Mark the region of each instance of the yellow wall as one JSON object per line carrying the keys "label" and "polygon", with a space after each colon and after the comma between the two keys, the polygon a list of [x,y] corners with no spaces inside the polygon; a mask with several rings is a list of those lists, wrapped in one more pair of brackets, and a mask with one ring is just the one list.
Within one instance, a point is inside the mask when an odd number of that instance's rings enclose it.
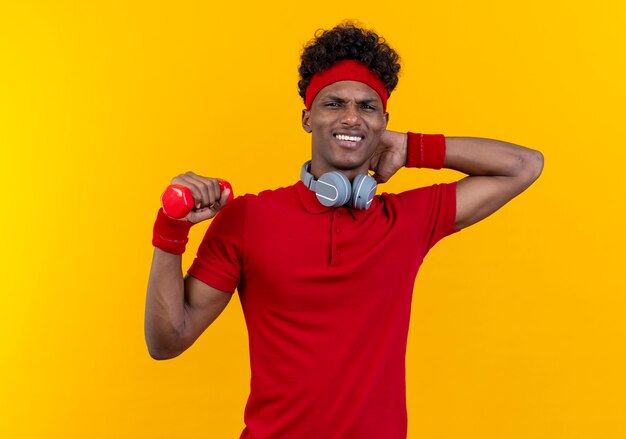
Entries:
{"label": "yellow wall", "polygon": [[[174,175],[189,170],[230,180],[239,194],[293,183],[309,153],[309,139],[300,126],[301,103],[296,92],[298,53],[317,27],[331,27],[344,18],[354,18],[384,35],[405,61],[400,84],[389,103],[390,129],[496,138],[540,149],[547,159],[543,176],[529,191],[489,219],[440,243],[427,258],[416,284],[408,357],[409,438],[626,438],[626,345],[624,261],[624,134],[626,11],[623,1],[471,1],[405,2],[411,6],[365,0],[358,2],[325,1],[277,4],[146,1],[6,1],[0,7],[0,122],[2,217],[0,436],[32,438],[238,437],[248,386],[247,339],[237,298],[191,349],[176,360],[158,363],[148,357],[143,338],[143,310],[151,251],[151,229],[161,192]],[[460,177],[451,171],[402,170],[384,190],[393,191]],[[194,228],[184,263],[188,266],[206,226]]]}

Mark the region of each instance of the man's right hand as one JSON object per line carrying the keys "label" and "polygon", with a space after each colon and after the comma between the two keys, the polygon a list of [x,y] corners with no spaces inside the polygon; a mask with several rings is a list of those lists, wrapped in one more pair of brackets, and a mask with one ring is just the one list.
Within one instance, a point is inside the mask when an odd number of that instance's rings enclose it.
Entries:
{"label": "man's right hand", "polygon": [[187,216],[181,219],[195,224],[205,220],[213,218],[222,207],[226,204],[231,191],[227,187],[220,194],[220,187],[218,179],[200,176],[190,171],[180,175],[172,179],[171,184],[180,184],[190,189],[193,196],[195,207]]}

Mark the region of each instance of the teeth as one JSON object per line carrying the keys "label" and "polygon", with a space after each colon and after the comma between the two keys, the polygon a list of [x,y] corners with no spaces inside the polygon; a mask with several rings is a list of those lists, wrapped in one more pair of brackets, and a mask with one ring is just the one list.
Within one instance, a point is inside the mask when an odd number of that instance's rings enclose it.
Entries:
{"label": "teeth", "polygon": [[344,140],[356,142],[362,140],[362,137],[356,136],[351,136],[340,134],[338,134],[334,136],[339,140]]}

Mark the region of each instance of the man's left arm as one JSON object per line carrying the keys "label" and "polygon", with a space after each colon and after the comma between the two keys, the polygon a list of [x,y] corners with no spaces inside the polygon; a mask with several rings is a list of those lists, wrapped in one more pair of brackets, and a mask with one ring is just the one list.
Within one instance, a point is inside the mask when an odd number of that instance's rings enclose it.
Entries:
{"label": "man's left arm", "polygon": [[[490,139],[467,137],[445,137],[445,159],[442,167],[456,170],[468,175],[457,183],[456,221],[455,228],[461,229],[469,226],[487,217],[530,186],[541,174],[543,167],[543,155],[538,151],[503,141]],[[383,134],[380,143],[371,160],[371,169],[375,171],[374,176],[379,183],[385,182],[402,166],[407,163],[408,143],[406,133],[387,131]],[[420,147],[430,148],[428,144],[420,144]]]}
{"label": "man's left arm", "polygon": [[446,137],[446,151],[444,167],[462,172],[468,175],[457,183],[457,207],[455,227],[461,229],[469,226],[485,218],[493,213],[527,188],[540,176],[543,168],[543,155],[538,151],[503,141],[482,138],[462,137]]}

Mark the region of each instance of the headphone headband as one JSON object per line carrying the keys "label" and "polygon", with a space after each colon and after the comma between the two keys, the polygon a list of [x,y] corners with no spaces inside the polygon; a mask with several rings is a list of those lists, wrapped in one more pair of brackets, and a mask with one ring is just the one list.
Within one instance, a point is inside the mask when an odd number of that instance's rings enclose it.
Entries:
{"label": "headphone headband", "polygon": [[352,184],[344,174],[338,171],[332,171],[324,174],[317,180],[309,171],[311,161],[306,161],[301,168],[300,178],[306,187],[315,193],[319,202],[326,207],[341,207],[350,201],[350,207],[357,209],[367,209],[371,203],[375,194],[377,185],[375,180],[369,173],[357,175]]}

